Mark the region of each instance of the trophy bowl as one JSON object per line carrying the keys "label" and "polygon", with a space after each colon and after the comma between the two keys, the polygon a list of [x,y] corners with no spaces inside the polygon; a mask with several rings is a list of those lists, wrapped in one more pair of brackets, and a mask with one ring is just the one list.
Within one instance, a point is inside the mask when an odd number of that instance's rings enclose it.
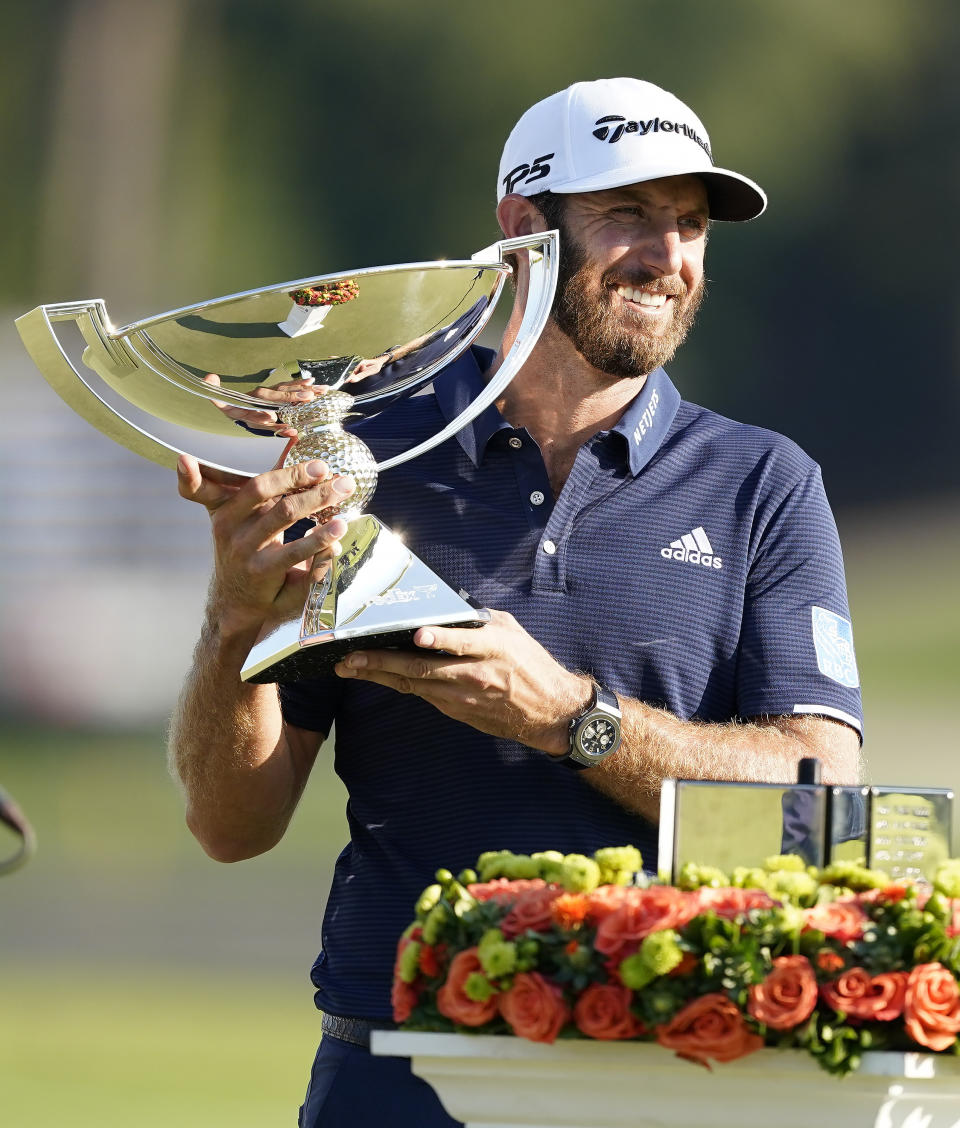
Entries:
{"label": "trophy bowl", "polygon": [[[342,514],[348,525],[340,554],[310,590],[301,615],[266,625],[242,669],[242,680],[256,682],[292,681],[326,672],[346,653],[362,646],[404,646],[422,625],[480,626],[490,615],[464,592],[451,586],[415,556],[391,530],[366,510],[380,474],[443,443],[495,401],[528,357],[549,316],[556,288],[558,235],[553,231],[498,242],[468,258],[369,268],[315,276],[225,296],[114,328],[102,299],[41,305],[16,320],[21,339],[42,374],[68,405],[114,441],[170,469],[183,452],[195,456],[209,479],[237,484],[278,462],[278,436],[298,436],[283,464],[321,458],[335,474],[352,474],[358,487]],[[426,388],[437,372],[467,349],[488,323],[512,269],[508,256],[527,254],[530,280],[520,327],[511,348],[481,393],[438,433],[381,463],[349,428],[350,421],[371,416]],[[236,449],[240,437],[254,470],[218,460],[219,451]]]}

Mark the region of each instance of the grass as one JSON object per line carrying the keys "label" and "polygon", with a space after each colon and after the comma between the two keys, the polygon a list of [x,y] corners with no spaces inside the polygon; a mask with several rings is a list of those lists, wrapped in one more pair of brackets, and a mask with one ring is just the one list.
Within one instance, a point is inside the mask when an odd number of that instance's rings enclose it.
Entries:
{"label": "grass", "polygon": [[190,1128],[257,1128],[294,1123],[319,1035],[319,1016],[304,993],[289,980],[192,974],[183,970],[79,968],[69,962],[44,966],[21,962],[4,966],[3,1035],[0,1039],[0,1091],[3,1095],[4,1123],[14,1128],[51,1128],[69,1123],[73,1128],[110,1128],[115,1125],[162,1128],[175,1124]]}

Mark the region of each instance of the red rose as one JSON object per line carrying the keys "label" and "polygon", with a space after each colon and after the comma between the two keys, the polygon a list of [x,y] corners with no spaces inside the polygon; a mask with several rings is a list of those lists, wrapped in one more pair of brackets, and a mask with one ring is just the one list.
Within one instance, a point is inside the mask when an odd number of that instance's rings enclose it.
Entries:
{"label": "red rose", "polygon": [[563,999],[561,989],[536,972],[526,972],[515,975],[512,987],[506,992],[498,996],[500,1012],[516,1035],[537,1042],[553,1043],[562,1028],[570,1018],[570,1011]]}
{"label": "red rose", "polygon": [[769,909],[778,904],[766,892],[756,889],[746,889],[734,887],[713,888],[705,886],[696,891],[700,912],[713,911],[718,918],[732,919],[753,909]]}
{"label": "red rose", "polygon": [[820,931],[826,936],[844,943],[860,938],[869,919],[861,907],[853,901],[842,901],[838,900],[803,910],[804,928]]}
{"label": "red rose", "polygon": [[852,1019],[888,1021],[898,1017],[903,1009],[907,978],[905,972],[894,972],[872,977],[863,968],[855,967],[845,972],[834,981],[821,985],[820,994],[824,1001],[837,1012],[842,1011]]}
{"label": "red rose", "polygon": [[917,965],[909,974],[904,998],[904,1016],[907,1033],[917,1043],[935,1051],[942,1051],[952,1046],[960,1029],[960,992],[953,974],[939,962]]}
{"label": "red rose", "polygon": [[501,930],[508,939],[512,938],[529,929],[538,932],[548,931],[553,924],[552,909],[553,903],[564,891],[558,886],[545,886],[521,893],[514,901],[512,907],[500,924]]}
{"label": "red rose", "polygon": [[950,915],[950,922],[945,926],[946,937],[953,938],[960,934],[960,898],[954,898],[949,901]]}
{"label": "red rose", "polygon": [[618,963],[637,951],[642,940],[654,931],[682,927],[696,915],[698,900],[696,894],[689,895],[670,886],[652,886],[647,889],[628,889],[628,895],[619,907],[599,921],[594,948]]}
{"label": "red rose", "polygon": [[787,1030],[796,1027],[810,1016],[817,1002],[817,985],[813,970],[805,955],[779,957],[774,960],[772,969],[762,983],[751,986],[747,1009],[751,1017],[775,1030]]}
{"label": "red rose", "polygon": [[677,1013],[669,1023],[657,1028],[657,1041],[682,1057],[697,1061],[709,1067],[708,1059],[724,1062],[733,1060],[762,1048],[764,1039],[749,1030],[738,1008],[727,996],[721,993],[712,993],[693,1000]]}
{"label": "red rose", "polygon": [[497,995],[493,994],[485,1001],[479,1002],[469,998],[464,991],[464,983],[471,974],[482,970],[477,953],[477,947],[460,951],[451,962],[446,981],[437,993],[437,1008],[441,1014],[459,1024],[467,1026],[481,1026],[492,1020],[497,1012]]}
{"label": "red rose", "polygon": [[589,1038],[605,1040],[626,1039],[635,1037],[645,1032],[644,1026],[631,1012],[632,991],[622,985],[594,983],[587,987],[575,1004],[573,1016],[578,1029]]}

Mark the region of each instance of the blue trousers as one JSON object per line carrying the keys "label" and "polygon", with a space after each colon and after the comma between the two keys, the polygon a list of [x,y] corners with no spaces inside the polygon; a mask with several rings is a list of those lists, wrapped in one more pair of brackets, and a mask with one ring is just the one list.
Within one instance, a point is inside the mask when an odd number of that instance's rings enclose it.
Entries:
{"label": "blue trousers", "polygon": [[432,1087],[411,1072],[409,1058],[374,1056],[370,1051],[327,1034],[323,1038],[315,1059],[307,1092],[298,1122],[300,1128],[403,1128],[464,1128],[446,1113]]}

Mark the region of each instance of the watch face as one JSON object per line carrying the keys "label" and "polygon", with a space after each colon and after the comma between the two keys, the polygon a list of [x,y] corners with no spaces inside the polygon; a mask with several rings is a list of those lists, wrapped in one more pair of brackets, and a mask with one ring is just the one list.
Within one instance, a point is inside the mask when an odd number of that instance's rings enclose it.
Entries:
{"label": "watch face", "polygon": [[619,725],[612,719],[605,716],[598,716],[593,718],[584,726],[579,735],[580,748],[585,755],[597,758],[601,758],[614,749],[619,737]]}

